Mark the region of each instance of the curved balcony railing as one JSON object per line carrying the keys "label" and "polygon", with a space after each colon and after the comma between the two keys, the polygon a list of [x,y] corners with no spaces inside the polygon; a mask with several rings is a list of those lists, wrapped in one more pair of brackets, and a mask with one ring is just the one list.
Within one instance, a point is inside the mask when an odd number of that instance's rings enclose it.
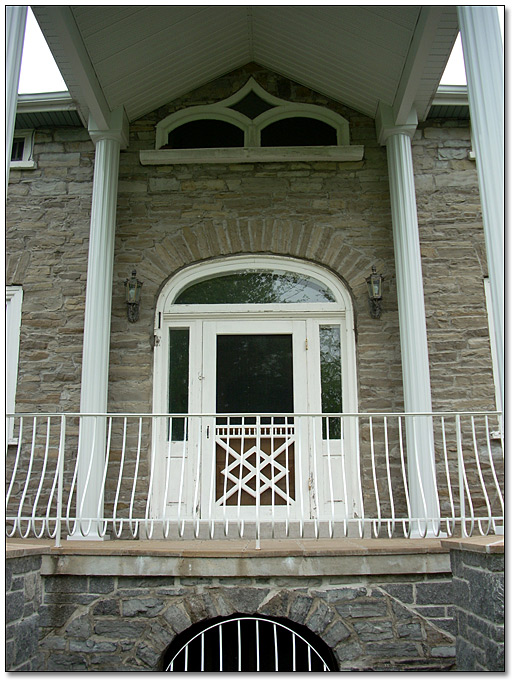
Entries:
{"label": "curved balcony railing", "polygon": [[502,421],[500,413],[460,413],[310,415],[306,414],[241,416],[237,415],[12,414],[7,417],[6,530],[8,537],[55,539],[57,546],[64,537],[98,539],[244,538],[248,539],[330,537],[439,537],[502,534],[504,525],[504,459]]}

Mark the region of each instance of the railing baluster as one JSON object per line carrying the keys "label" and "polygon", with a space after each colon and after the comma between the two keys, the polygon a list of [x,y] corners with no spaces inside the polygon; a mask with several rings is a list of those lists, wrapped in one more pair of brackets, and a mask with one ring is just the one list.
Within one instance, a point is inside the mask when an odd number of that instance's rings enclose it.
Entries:
{"label": "railing baluster", "polygon": [[482,518],[478,518],[478,525],[480,533],[484,536],[488,534],[492,524],[491,513],[491,508],[486,487],[484,481],[482,473],[479,452],[476,436],[475,421],[474,416],[471,416],[472,432],[473,442],[475,454],[475,458],[479,477],[485,500],[488,514],[488,525],[485,533],[482,529],[481,522]]}
{"label": "railing baluster", "polygon": [[18,519],[19,531],[22,538],[27,538],[29,534],[31,526],[31,522],[30,519],[25,534],[22,532],[21,527],[22,514],[24,502],[26,497],[30,481],[34,457],[36,437],[37,418],[35,416],[33,420],[33,429],[29,465],[27,471],[27,475],[18,511]]}
{"label": "railing baluster", "polygon": [[[183,427],[182,452],[181,473],[179,483],[178,499],[177,518],[177,524],[179,536],[182,538],[184,533],[185,519],[181,518],[182,506],[182,497],[184,485],[186,466],[190,454],[188,444],[188,418],[187,415],[184,419]],[[168,437],[168,442],[172,442],[172,436]]]}
{"label": "railing baluster", "polygon": [[319,482],[320,476],[318,470],[317,432],[316,427],[318,421],[320,424],[320,437],[321,435],[321,418],[311,418],[312,434],[312,450],[314,469],[314,473],[312,476],[312,481],[316,513],[315,516],[315,537],[319,539],[320,531],[320,510],[319,487]]}
{"label": "railing baluster", "polygon": [[[456,414],[456,421],[457,449],[459,478],[459,493],[461,513],[461,522],[463,535],[467,537],[471,536],[474,526],[474,520],[473,505],[470,494],[469,489],[464,461],[462,442],[462,433],[461,428],[460,415]],[[469,535],[466,528],[466,520],[465,499],[467,495],[470,514],[471,529]]]}
{"label": "railing baluster", "polygon": [[376,498],[377,520],[373,524],[373,531],[376,538],[379,536],[381,525],[381,510],[377,480],[375,456],[373,421],[372,415],[369,418],[370,442],[370,448],[372,472],[375,500]]}
{"label": "railing baluster", "polygon": [[[170,482],[171,460],[172,462],[171,449],[171,441],[167,441],[166,473],[163,488],[163,501],[162,516],[163,536],[164,540],[168,538],[170,525],[167,513],[168,491]],[[172,437],[172,417],[167,418],[167,436]]]}
{"label": "railing baluster", "polygon": [[412,519],[410,502],[407,475],[406,470],[404,448],[402,419],[399,415],[398,419],[399,443],[401,466],[402,477],[408,516],[408,531],[404,518],[402,523],[403,529],[403,533],[406,538],[410,538],[412,531]]}
{"label": "railing baluster", "polygon": [[37,538],[41,538],[46,530],[49,534],[48,512],[47,508],[47,517],[43,519],[42,527],[39,533],[36,530],[36,513],[38,504],[42,490],[47,466],[49,450],[51,417],[47,417],[47,426],[45,443],[44,458],[41,474],[33,506],[31,519],[33,532]]}
{"label": "railing baluster", "polygon": [[335,518],[334,499],[334,495],[332,471],[332,464],[330,438],[330,418],[326,417],[326,457],[326,461],[328,468],[329,490],[331,507],[330,507],[329,530],[329,537],[332,538],[334,533],[334,522]]}
{"label": "railing baluster", "polygon": [[[127,427],[127,417],[125,417],[123,421],[123,432],[121,454],[120,466],[114,501],[112,520],[113,531],[116,537],[120,538],[124,524],[122,518],[120,524],[116,522],[116,517],[120,491],[124,468],[126,449]],[[119,529],[117,526],[119,524]]]}
{"label": "railing baluster", "polygon": [[[500,503],[501,507],[502,515],[502,522],[504,522],[504,503],[500,487],[498,481],[495,468],[490,439],[490,434],[488,416],[487,414],[485,417],[486,437],[488,452],[490,463],[490,468],[492,472],[493,479]],[[501,438],[501,442],[503,442],[502,435],[502,431],[500,426]]]}
{"label": "railing baluster", "polygon": [[388,488],[391,511],[391,523],[387,523],[388,535],[390,539],[393,535],[395,530],[395,512],[393,494],[391,477],[389,457],[388,434],[388,425],[387,418],[385,415],[384,420],[385,451],[387,476]]}
{"label": "railing baluster", "polygon": [[57,505],[57,513],[56,540],[55,547],[61,547],[61,522],[62,518],[63,496],[64,466],[65,443],[66,439],[66,415],[61,415],[60,432],[60,441],[59,445],[57,470],[58,478]]}
{"label": "railing baluster", "polygon": [[133,526],[132,519],[138,477],[139,471],[142,441],[142,430],[143,416],[139,417],[137,446],[136,451],[136,457],[134,473],[132,484],[132,490],[129,508],[129,526],[131,534],[135,539],[139,533],[139,520],[136,518],[135,527],[135,531]]}

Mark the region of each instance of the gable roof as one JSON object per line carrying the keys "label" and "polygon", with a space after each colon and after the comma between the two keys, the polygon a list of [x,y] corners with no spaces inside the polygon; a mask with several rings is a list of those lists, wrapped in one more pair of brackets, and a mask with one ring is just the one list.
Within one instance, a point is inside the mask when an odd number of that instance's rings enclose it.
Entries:
{"label": "gable roof", "polygon": [[415,105],[420,121],[426,117],[458,32],[456,6],[293,6],[263,5],[124,6],[39,6],[33,10],[79,112],[85,122],[90,114],[101,128],[108,122],[110,112],[123,106],[130,121],[238,67],[254,62],[373,118],[380,102],[393,106],[397,121],[406,118],[411,107]]}

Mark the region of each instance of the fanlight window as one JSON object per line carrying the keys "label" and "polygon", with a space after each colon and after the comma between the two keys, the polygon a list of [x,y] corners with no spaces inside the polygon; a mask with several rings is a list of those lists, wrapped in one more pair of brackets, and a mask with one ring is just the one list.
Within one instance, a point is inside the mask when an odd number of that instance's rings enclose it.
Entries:
{"label": "fanlight window", "polygon": [[336,299],[328,287],[314,279],[304,275],[286,271],[249,270],[221,275],[190,285],[178,295],[174,302],[178,304],[221,304],[286,303],[334,303]]}

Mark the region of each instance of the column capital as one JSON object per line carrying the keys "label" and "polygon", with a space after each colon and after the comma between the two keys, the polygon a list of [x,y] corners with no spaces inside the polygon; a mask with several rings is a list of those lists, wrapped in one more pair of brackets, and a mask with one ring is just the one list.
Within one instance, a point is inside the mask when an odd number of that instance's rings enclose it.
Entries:
{"label": "column capital", "polygon": [[88,125],[89,135],[95,144],[102,140],[114,140],[118,142],[121,148],[127,148],[129,141],[129,122],[123,107],[121,106],[112,112],[110,118],[110,128],[102,128],[98,127],[91,114],[89,118]]}
{"label": "column capital", "polygon": [[395,115],[392,107],[384,103],[379,102],[375,120],[376,124],[376,129],[378,141],[382,146],[386,145],[386,142],[390,136],[398,134],[403,134],[407,136],[411,139],[415,133],[418,123],[417,113],[414,107],[411,109],[405,124],[399,125],[395,124]]}

